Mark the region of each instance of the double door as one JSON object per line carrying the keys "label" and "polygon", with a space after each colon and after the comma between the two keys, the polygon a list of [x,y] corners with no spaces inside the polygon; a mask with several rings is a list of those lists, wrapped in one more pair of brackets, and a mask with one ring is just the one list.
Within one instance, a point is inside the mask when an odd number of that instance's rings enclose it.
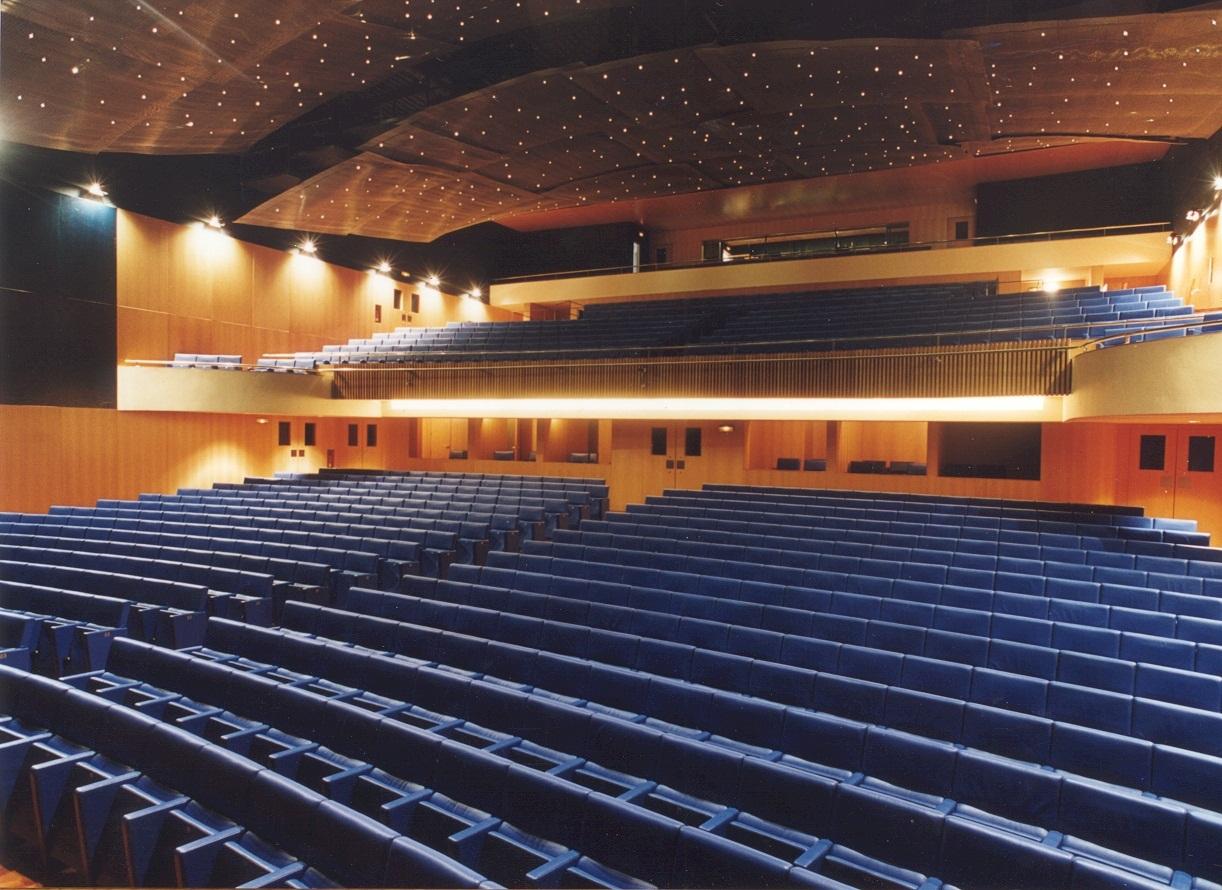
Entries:
{"label": "double door", "polygon": [[612,459],[615,483],[612,487],[613,506],[620,510],[624,504],[637,502],[670,488],[697,488],[709,481],[729,482],[742,481],[742,424],[692,421],[614,421],[612,437]]}
{"label": "double door", "polygon": [[1122,493],[1120,501],[1145,507],[1146,515],[1196,519],[1205,527],[1222,528],[1222,455],[1216,450],[1222,435],[1222,427],[1214,425],[1141,425],[1132,426],[1127,432],[1127,447],[1121,453],[1127,465],[1123,474],[1127,490]]}

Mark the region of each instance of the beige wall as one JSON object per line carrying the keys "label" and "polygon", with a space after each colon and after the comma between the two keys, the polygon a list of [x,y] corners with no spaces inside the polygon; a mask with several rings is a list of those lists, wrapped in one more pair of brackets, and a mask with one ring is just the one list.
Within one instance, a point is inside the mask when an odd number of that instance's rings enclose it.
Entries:
{"label": "beige wall", "polygon": [[[1222,307],[1222,213],[1215,212],[1199,224],[1188,238],[1179,244],[1174,250],[1168,270],[1168,286],[1185,301],[1194,304],[1198,309]],[[1215,202],[1215,211],[1219,208]]]}
{"label": "beige wall", "polygon": [[[176,352],[240,354],[251,363],[261,354],[309,350],[403,325],[441,325],[454,320],[503,320],[514,315],[474,300],[434,293],[420,293],[420,311],[407,322],[413,285],[383,276],[326,263],[319,259],[250,244],[205,227],[179,225],[120,210],[117,214],[117,356],[120,363],[128,359],[167,359]],[[393,292],[396,287],[402,291],[402,311],[393,310]],[[382,323],[374,323],[374,305],[381,305]]]}

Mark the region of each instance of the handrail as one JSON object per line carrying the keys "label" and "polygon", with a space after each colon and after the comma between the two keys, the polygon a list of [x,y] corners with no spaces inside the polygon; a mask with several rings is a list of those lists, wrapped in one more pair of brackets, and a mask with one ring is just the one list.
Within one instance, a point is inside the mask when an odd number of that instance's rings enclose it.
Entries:
{"label": "handrail", "polygon": [[1203,323],[1211,325],[1217,325],[1217,330],[1222,333],[1222,319],[1217,318],[1209,319],[1210,315],[1222,315],[1218,312],[1203,312],[1199,311],[1187,316],[1181,316],[1177,318],[1190,320],[1174,325],[1148,326],[1149,319],[1135,320],[1147,323],[1147,327],[1109,335],[1084,342],[1081,346],[1082,351],[1088,351],[1103,348],[1102,344],[1117,340],[1122,341],[1122,345],[1128,345],[1131,337],[1141,334],[1151,334],[1174,330],[1187,330],[1199,326]]}
{"label": "handrail", "polygon": [[[905,344],[899,341],[934,338],[934,343],[921,345],[935,346],[992,345],[988,343],[943,343],[942,338],[963,336],[969,334],[997,334],[1050,333],[1054,335],[1043,339],[1071,340],[1066,331],[1071,328],[1102,326],[1149,325],[1149,319],[1118,321],[1075,322],[1053,325],[992,328],[975,331],[948,331],[832,338],[804,338],[785,340],[758,340],[729,343],[697,343],[636,347],[639,357],[662,357],[674,353],[681,354],[693,345],[724,346],[728,354],[741,347],[794,345],[798,347],[816,344],[831,344],[834,349],[854,349],[853,343],[884,341],[896,341],[895,348],[902,348]],[[413,356],[470,356],[470,351],[433,350],[426,353],[396,352],[377,353],[383,355],[405,357],[395,364],[411,363]],[[595,357],[599,354],[618,353],[624,358],[623,353],[633,351],[634,347],[586,347],[565,349],[566,356],[575,353],[588,353]],[[527,357],[537,355],[554,355],[556,350],[552,349],[489,349],[488,352],[504,352]],[[273,358],[291,358],[294,354],[268,354]],[[359,367],[369,369],[373,365],[390,363],[359,363]],[[1203,317],[1203,312],[1183,318]],[[349,363],[343,367],[357,367],[358,363]],[[1165,326],[1161,328],[1147,328],[1152,331],[1173,327]]]}
{"label": "handrail", "polygon": [[[1222,319],[1208,317],[1218,312],[1197,312],[1180,317],[1176,324],[1151,325],[1150,319],[1083,322],[1038,326],[994,328],[977,331],[949,331],[833,338],[808,338],[785,340],[760,340],[708,345],[725,346],[726,352],[691,355],[685,352],[692,344],[640,347],[635,355],[624,355],[632,348],[600,347],[566,349],[566,358],[601,357],[616,359],[647,359],[677,357],[721,359],[731,358],[764,360],[779,355],[753,352],[737,353],[737,348],[755,346],[794,346],[793,352],[811,351],[801,348],[814,344],[830,344],[833,351],[854,349],[853,343],[891,341],[893,345],[875,347],[881,349],[906,347],[905,341],[934,337],[934,343],[915,344],[932,348],[1005,346],[1025,342],[1037,345],[1042,341],[1073,341],[1068,335],[1069,328],[1104,326],[1129,328],[1122,332],[1091,339],[1080,339],[1079,348],[1083,351],[1099,348],[1099,344],[1128,338],[1140,334],[1193,328],[1205,323],[1218,325],[1222,332]],[[473,363],[486,364],[466,351],[437,351],[425,353],[381,353],[381,355],[404,356],[404,360],[385,362],[348,363],[321,369],[291,369],[299,373],[319,373],[325,370],[402,370],[402,364],[412,364],[412,355],[445,356],[470,356]],[[958,337],[974,333],[993,335],[1045,333],[1052,335],[1031,341],[1012,340],[960,343],[942,342],[942,338]],[[511,353],[522,358],[508,358],[503,361],[529,360],[536,356],[554,356],[555,349],[508,350],[490,350]],[[149,366],[174,366],[175,360],[146,360],[126,359],[125,364]],[[270,358],[294,358],[295,353],[266,354]],[[258,365],[243,364],[236,366],[243,370],[255,370]],[[432,366],[434,362],[418,362],[422,366]]]}
{"label": "handrail", "polygon": [[[948,239],[920,242],[842,248],[818,254],[801,254],[754,257],[719,258],[682,263],[643,263],[636,267],[629,265],[601,267],[504,277],[492,281],[491,286],[536,281],[640,272],[687,269],[806,259],[817,259],[858,254],[874,254],[941,249],[952,247],[981,246],[1127,234],[1155,233],[1173,231],[1171,222],[1152,222],[1109,226],[1078,228],[994,236],[979,236],[967,239]],[[800,232],[787,235],[760,236],[764,238],[792,237]]]}

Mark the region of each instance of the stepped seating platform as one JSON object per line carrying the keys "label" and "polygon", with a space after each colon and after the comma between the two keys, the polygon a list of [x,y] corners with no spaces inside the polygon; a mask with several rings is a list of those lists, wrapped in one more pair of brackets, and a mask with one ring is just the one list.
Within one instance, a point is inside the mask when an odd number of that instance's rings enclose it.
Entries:
{"label": "stepped seating platform", "polygon": [[861,288],[846,290],[591,304],[578,319],[519,322],[455,322],[441,328],[404,327],[288,356],[260,357],[256,370],[301,372],[318,368],[387,363],[478,362],[668,355],[748,354],[1095,339],[1140,329],[1133,342],[1222,331],[1222,312],[1200,316],[1200,324],[1185,324],[1185,319],[1197,319],[1193,309],[1161,286],[1102,291],[1097,286],[996,296],[982,283]]}
{"label": "stepped seating platform", "polygon": [[[260,519],[249,499],[291,514],[362,511],[365,526],[397,535],[396,515],[418,509],[421,521],[493,524],[492,517],[526,515],[500,530],[515,533],[431,572],[352,566],[320,596],[279,579],[268,556],[244,552],[213,577],[202,555],[189,562],[204,593],[202,639],[177,649],[123,630],[126,614],[73,614],[116,622],[104,651],[60,665],[59,681],[0,663],[0,699],[13,727],[41,727],[174,789],[250,843],[263,870],[296,869],[264,883],[411,886],[707,886],[1164,888],[1214,890],[1222,884],[1222,555],[1192,521],[1149,517],[1138,508],[725,485],[669,492],[611,512],[602,483],[449,475],[336,473],[244,483],[74,512],[0,522],[0,555],[17,557],[33,546],[119,561],[177,562],[231,539],[204,535],[188,549],[165,515]],[[0,601],[4,651],[37,653],[51,618]],[[222,576],[282,591],[270,620],[206,597]],[[311,534],[275,525],[232,525],[244,534]],[[158,863],[173,862],[173,843],[157,842]],[[276,514],[275,522],[328,522]],[[435,518],[438,509],[481,519]]]}

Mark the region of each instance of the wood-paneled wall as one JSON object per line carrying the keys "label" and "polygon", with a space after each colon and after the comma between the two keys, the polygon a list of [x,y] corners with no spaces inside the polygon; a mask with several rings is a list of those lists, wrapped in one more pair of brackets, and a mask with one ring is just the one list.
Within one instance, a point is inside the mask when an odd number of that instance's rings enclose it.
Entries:
{"label": "wood-paneled wall", "polygon": [[[142,492],[169,492],[181,487],[205,487],[219,481],[239,481],[246,475],[267,475],[279,471],[310,472],[326,465],[328,449],[333,451],[335,466],[403,468],[409,460],[409,440],[417,424],[411,419],[265,417],[266,424],[249,415],[123,412],[113,410],[30,406],[0,406],[0,510],[44,511],[53,504],[88,505],[100,498],[131,498]],[[288,447],[278,445],[278,422],[291,421],[292,441]],[[304,446],[304,423],[316,423],[316,445]],[[348,446],[348,423],[358,424],[358,446]],[[367,446],[367,425],[378,426],[377,446]]]}
{"label": "wood-paneled wall", "polygon": [[[133,498],[141,492],[170,491],[281,471],[311,472],[326,465],[329,449],[335,466],[604,477],[610,485],[615,509],[672,487],[697,487],[707,481],[814,488],[853,489],[1086,503],[1129,503],[1146,507],[1150,514],[1196,518],[1203,530],[1222,535],[1222,448],[1216,470],[1210,473],[1167,472],[1179,489],[1174,498],[1158,487],[1164,477],[1143,480],[1136,466],[1136,440],[1145,429],[1133,424],[1070,423],[1044,424],[1040,481],[946,478],[936,476],[938,423],[928,425],[927,453],[931,473],[924,477],[848,474],[846,456],[826,472],[776,471],[748,457],[791,446],[816,430],[810,422],[795,422],[797,432],[770,424],[683,421],[671,425],[676,457],[683,458],[683,429],[694,425],[703,429],[703,455],[688,459],[683,470],[666,470],[666,458],[649,454],[650,428],[666,421],[598,421],[600,464],[565,463],[568,451],[585,451],[586,421],[567,421],[554,433],[555,455],[535,462],[499,462],[473,455],[468,461],[448,461],[448,446],[460,447],[449,433],[470,434],[469,420],[266,417],[266,424],[249,415],[149,413],[96,409],[0,406],[0,510],[42,511],[54,504],[91,504],[104,497]],[[910,425],[878,423],[858,436],[858,441],[887,441],[908,447],[917,441]],[[1222,426],[1184,425],[1152,429],[1172,436],[1213,435],[1222,440]],[[278,421],[292,422],[292,445],[277,445]],[[304,422],[316,423],[316,445],[307,448],[303,441]],[[838,452],[839,424],[827,425],[829,447]],[[378,426],[377,446],[367,446],[367,425]],[[888,459],[916,459],[915,451],[875,456]],[[348,446],[348,424],[357,424],[357,446]],[[777,438],[776,449],[758,441]],[[543,429],[540,445],[554,436]]]}
{"label": "wood-paneled wall", "polygon": [[[117,237],[118,360],[170,358],[175,352],[242,355],[251,362],[264,353],[303,351],[405,325],[436,326],[452,321],[512,320],[516,315],[475,300],[424,290],[419,292],[419,312],[411,314],[412,284],[237,240],[205,227],[179,225],[120,210],[118,214]],[[402,309],[393,309],[394,289],[400,289]],[[381,306],[381,323],[375,323],[375,306]]]}

